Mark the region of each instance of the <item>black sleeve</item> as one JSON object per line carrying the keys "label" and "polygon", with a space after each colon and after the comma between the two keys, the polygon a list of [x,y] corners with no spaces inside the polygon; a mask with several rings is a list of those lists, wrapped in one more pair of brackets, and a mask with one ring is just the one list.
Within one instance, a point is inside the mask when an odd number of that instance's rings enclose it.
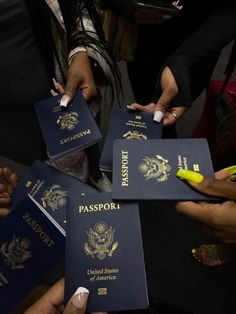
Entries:
{"label": "black sleeve", "polygon": [[[235,10],[226,10],[219,13],[212,14],[206,22],[191,36],[183,43],[173,55],[169,57],[165,65],[169,67],[175,78],[179,92],[172,105],[173,106],[190,106],[193,101],[198,97],[205,88],[210,79],[222,49],[236,37],[236,14]],[[160,81],[161,71],[156,84],[154,102],[157,101],[161,94]]]}
{"label": "black sleeve", "polygon": [[132,0],[100,0],[97,2],[108,8],[112,10],[117,14],[128,18],[133,17],[135,10],[135,8]]}

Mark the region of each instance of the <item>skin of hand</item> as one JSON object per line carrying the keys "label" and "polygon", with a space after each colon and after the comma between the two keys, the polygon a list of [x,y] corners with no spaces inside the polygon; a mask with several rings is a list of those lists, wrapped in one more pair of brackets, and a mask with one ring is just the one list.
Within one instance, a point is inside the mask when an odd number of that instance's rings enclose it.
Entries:
{"label": "skin of hand", "polygon": [[188,183],[197,190],[210,195],[222,197],[228,199],[228,200],[221,203],[193,202],[177,202],[176,208],[178,212],[198,221],[208,228],[209,233],[219,238],[226,243],[236,243],[236,182],[231,182],[229,179],[229,172],[225,169],[215,173],[215,178],[211,177],[202,177],[201,183],[192,183],[190,178],[188,176]]}
{"label": "skin of hand", "polygon": [[68,70],[68,74],[66,86],[64,87],[59,83],[53,80],[55,88],[59,94],[63,94],[61,101],[65,103],[69,103],[74,96],[78,88],[80,89],[86,101],[89,101],[97,95],[97,90],[92,70],[91,66],[91,62],[86,52],[81,51],[74,56]]}
{"label": "skin of hand", "polygon": [[[73,295],[64,308],[63,301],[64,303],[64,289],[65,281],[63,277],[51,287],[43,296],[28,309],[26,310],[24,314],[57,314],[61,313],[66,314],[83,314],[86,312],[86,308],[89,294],[88,290],[84,288],[78,288],[74,295]],[[106,314],[108,313],[102,312],[98,312],[95,314]]]}
{"label": "skin of hand", "polygon": [[11,202],[11,200],[10,196],[14,188],[16,188],[19,179],[16,173],[9,168],[7,167],[4,167],[0,168],[0,219],[6,216],[9,212],[10,211],[9,206]]}
{"label": "skin of hand", "polygon": [[178,93],[178,88],[176,82],[172,73],[169,67],[164,67],[161,77],[161,82],[162,94],[156,104],[155,103],[151,103],[145,106],[143,106],[137,103],[134,103],[127,107],[130,109],[135,109],[141,111],[154,113],[154,116],[156,111],[161,111],[164,117],[163,122],[163,126],[169,126],[174,125],[177,121],[184,113],[187,109],[187,107],[174,107],[168,108],[171,103]]}

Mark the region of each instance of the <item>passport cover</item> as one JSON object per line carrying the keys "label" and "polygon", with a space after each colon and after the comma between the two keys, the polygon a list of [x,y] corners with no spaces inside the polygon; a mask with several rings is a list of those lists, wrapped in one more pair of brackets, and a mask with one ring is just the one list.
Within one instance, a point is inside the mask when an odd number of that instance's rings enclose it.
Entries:
{"label": "passport cover", "polygon": [[113,109],[109,124],[108,132],[107,133],[104,144],[100,160],[100,166],[101,170],[106,171],[112,171],[113,143],[114,139],[149,139],[154,138],[158,139],[162,137],[162,123],[157,123],[153,121],[153,117],[151,113],[141,112],[135,112],[130,110],[120,109]]}
{"label": "passport cover", "polygon": [[145,268],[140,223],[138,203],[113,203],[110,193],[98,193],[78,197],[77,201],[68,202],[67,221],[66,254],[65,300],[67,302],[79,286],[86,287],[90,291],[87,312],[108,311],[114,311],[132,309],[143,309],[148,307],[148,303]]}
{"label": "passport cover", "polygon": [[79,89],[76,95],[66,109],[60,108],[59,103],[61,96],[55,96],[36,103],[34,105],[40,128],[44,138],[47,147],[49,158],[55,159],[63,157],[71,152],[83,149],[94,144],[102,139],[101,133],[89,109],[88,105],[85,101]]}
{"label": "passport cover", "polygon": [[58,230],[28,197],[25,197],[0,223],[0,312],[3,314],[9,313],[47,274],[64,256],[65,244],[65,238]]}
{"label": "passport cover", "polygon": [[65,235],[66,213],[66,203],[69,196],[72,200],[77,194],[94,193],[98,193],[98,191],[90,186],[72,177],[49,165],[44,162],[36,160],[21,179],[17,187],[12,194],[12,210],[18,203],[18,202],[28,194],[37,202],[37,204],[44,213],[57,227],[61,231],[63,235]]}
{"label": "passport cover", "polygon": [[183,181],[176,177],[176,173],[178,169],[187,169],[197,171],[207,176],[214,176],[214,172],[208,145],[206,139],[152,139],[144,141],[134,141],[116,140],[113,145],[113,184],[112,197],[116,200],[210,200],[217,200],[218,198],[206,195],[195,190],[183,180]]}

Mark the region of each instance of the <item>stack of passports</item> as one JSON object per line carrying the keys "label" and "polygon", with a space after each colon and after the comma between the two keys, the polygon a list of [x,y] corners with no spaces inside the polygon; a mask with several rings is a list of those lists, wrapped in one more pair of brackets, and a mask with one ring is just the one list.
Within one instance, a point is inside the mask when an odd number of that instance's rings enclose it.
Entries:
{"label": "stack of passports", "polygon": [[129,110],[121,109],[114,109],[112,113],[107,134],[105,140],[100,160],[100,166],[101,170],[106,171],[112,171],[113,143],[114,139],[124,139],[128,140],[133,139],[137,140],[144,139],[142,140],[151,139],[160,139],[162,135],[162,123],[157,123],[153,121],[153,117],[151,113],[141,112],[137,112]]}
{"label": "stack of passports", "polygon": [[66,212],[67,203],[69,198],[73,201],[79,195],[83,196],[88,193],[96,195],[98,191],[74,178],[69,176],[41,161],[35,161],[22,178],[12,196],[12,211],[0,224],[0,313],[7,313],[17,305],[44,277],[65,255]]}
{"label": "stack of passports", "polygon": [[65,238],[61,233],[50,221],[31,199],[27,197],[20,201],[17,205],[0,224],[0,312],[3,314],[9,313],[44,277],[64,256],[65,242]]}
{"label": "stack of passports", "polygon": [[207,176],[214,176],[214,171],[208,145],[206,139],[168,139],[154,140],[149,140],[131,141],[119,140],[115,140],[113,147],[113,187],[112,196],[114,200],[208,200],[216,200],[216,198],[198,192],[184,181],[176,177],[176,173],[178,169],[187,169],[199,172]]}
{"label": "stack of passports", "polygon": [[80,285],[89,289],[90,293],[87,309],[88,312],[102,311],[115,311],[133,309],[143,309],[148,307],[148,302],[145,269],[142,242],[138,203],[113,203],[110,193],[96,193],[98,194],[81,196],[68,202],[67,221],[66,254],[66,271],[65,294],[66,303]]}
{"label": "stack of passports", "polygon": [[12,205],[13,209],[27,194],[31,196],[33,201],[35,201],[41,210],[52,222],[60,231],[65,236],[66,216],[66,206],[68,197],[72,199],[78,195],[83,195],[87,193],[97,193],[97,190],[86,184],[70,176],[65,174],[53,167],[41,161],[37,160],[33,164],[28,170],[26,174],[22,177],[15,191],[13,192],[12,197],[13,204]]}
{"label": "stack of passports", "polygon": [[92,145],[102,139],[101,133],[89,109],[88,105],[85,101],[80,91],[79,90],[73,99],[66,109],[59,106],[60,96],[51,97],[39,102],[34,105],[41,131],[43,135],[47,147],[49,158],[56,159],[62,158],[71,153],[82,150],[87,147]]}

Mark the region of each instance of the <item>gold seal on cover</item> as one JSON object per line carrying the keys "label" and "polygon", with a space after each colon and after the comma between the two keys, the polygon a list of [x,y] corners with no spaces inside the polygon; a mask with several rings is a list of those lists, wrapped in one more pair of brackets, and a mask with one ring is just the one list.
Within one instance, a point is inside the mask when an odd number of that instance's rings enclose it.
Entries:
{"label": "gold seal on cover", "polygon": [[89,241],[84,244],[84,249],[85,253],[93,258],[96,256],[100,260],[104,259],[107,255],[111,257],[118,246],[118,242],[113,243],[114,238],[114,234],[116,230],[111,227],[111,226],[108,228],[106,223],[101,221],[97,223],[94,227],[94,229],[91,228],[86,232],[88,236],[88,240]]}
{"label": "gold seal on cover", "polygon": [[167,180],[170,173],[171,167],[168,163],[168,160],[164,158],[160,155],[156,155],[155,157],[151,157],[145,156],[145,157],[142,162],[138,165],[138,168],[141,173],[144,173],[144,178],[145,176],[146,180],[155,179],[159,182],[163,182]]}
{"label": "gold seal on cover", "polygon": [[0,252],[5,258],[4,260],[6,265],[11,266],[11,270],[21,269],[25,268],[24,262],[30,258],[32,257],[31,251],[29,251],[31,244],[30,240],[28,238],[24,238],[20,239],[20,237],[14,235],[12,240],[9,244],[5,241],[0,248]]}

